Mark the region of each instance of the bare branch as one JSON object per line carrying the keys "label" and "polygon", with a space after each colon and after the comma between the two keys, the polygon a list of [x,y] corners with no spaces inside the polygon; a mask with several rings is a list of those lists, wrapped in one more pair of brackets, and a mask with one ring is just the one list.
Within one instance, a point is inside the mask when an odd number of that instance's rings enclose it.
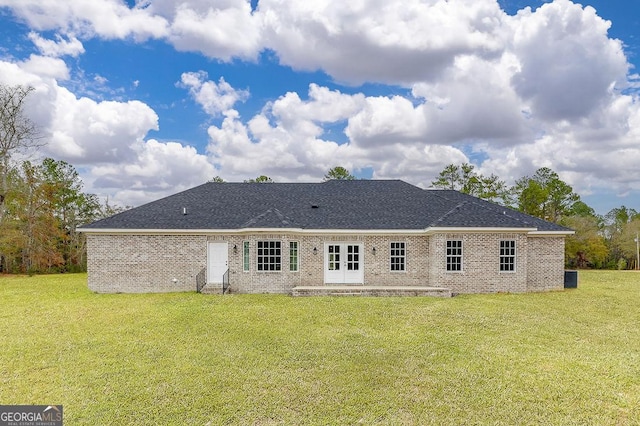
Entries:
{"label": "bare branch", "polygon": [[40,146],[41,137],[38,129],[31,119],[25,115],[24,109],[26,100],[29,95],[34,89],[33,87],[26,87],[18,85],[14,86],[8,86],[0,84],[0,161],[6,164],[14,153],[20,152]]}

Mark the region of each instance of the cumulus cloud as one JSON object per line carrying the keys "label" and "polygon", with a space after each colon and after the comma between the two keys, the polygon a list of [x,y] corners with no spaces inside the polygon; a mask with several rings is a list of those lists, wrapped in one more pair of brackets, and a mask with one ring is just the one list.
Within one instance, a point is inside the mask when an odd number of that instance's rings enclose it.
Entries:
{"label": "cumulus cloud", "polygon": [[315,70],[322,69],[339,80],[355,84],[372,81],[396,84],[406,84],[439,78],[443,72],[459,55],[476,54],[486,57],[498,56],[503,48],[505,36],[500,28],[504,15],[495,0],[455,0],[446,2],[434,0],[347,2],[320,1],[302,2],[291,0],[264,0],[259,3],[259,11],[263,14],[266,45],[277,52],[282,63],[297,69]]}
{"label": "cumulus cloud", "polygon": [[235,57],[246,59],[255,59],[262,48],[261,37],[261,21],[259,16],[252,14],[250,2],[242,0],[228,0],[221,2],[183,2],[176,5],[172,16],[168,38],[173,45],[179,50],[186,51],[199,51],[208,56],[228,61]]}
{"label": "cumulus cloud", "polygon": [[[420,108],[414,108],[411,102],[399,97],[367,97],[360,93],[350,95],[313,84],[309,88],[307,99],[303,100],[295,93],[288,93],[263,108],[262,112],[244,123],[235,110],[226,111],[222,125],[209,127],[210,143],[208,149],[213,161],[224,177],[243,180],[259,174],[266,174],[277,180],[294,181],[316,180],[332,167],[339,164],[352,170],[371,168],[375,169],[374,178],[402,178],[428,186],[429,182],[427,177],[437,173],[442,167],[443,162],[455,160],[468,161],[460,149],[446,146],[432,146],[419,138],[420,128],[409,122],[414,118],[425,122]],[[338,143],[325,133],[325,126],[332,127],[340,123],[345,123],[344,131],[349,138],[349,143]]]}
{"label": "cumulus cloud", "polygon": [[534,14],[527,8],[509,22],[513,33],[513,51],[520,63],[520,69],[514,75],[512,80],[515,90],[525,101],[529,102],[533,113],[544,120],[576,120],[589,114],[596,108],[609,101],[614,89],[625,85],[628,66],[620,41],[608,38],[607,33],[611,23],[597,16],[595,11],[590,5],[585,8],[568,0],[558,0],[540,7]]}
{"label": "cumulus cloud", "polygon": [[[36,157],[50,156],[56,159],[68,161],[78,169],[85,183],[85,190],[109,197],[112,202],[124,205],[136,205],[203,182],[216,175],[214,167],[204,154],[199,154],[195,148],[175,142],[162,142],[145,138],[150,130],[158,129],[158,116],[148,105],[138,101],[106,101],[98,102],[86,97],[77,97],[67,89],[58,85],[55,79],[35,66],[32,57],[28,62],[16,63],[0,61],[0,83],[11,85],[20,84],[34,87],[35,91],[31,94],[26,105],[27,113],[39,128],[46,144],[36,153],[31,154]],[[57,58],[38,57],[43,67],[50,67],[62,60]]]}
{"label": "cumulus cloud", "polygon": [[91,174],[91,183],[93,188],[100,191],[113,194],[112,199],[117,203],[132,205],[138,205],[147,201],[184,190],[207,181],[216,175],[214,167],[208,160],[206,156],[197,153],[196,149],[176,142],[160,142],[153,139],[146,141],[138,141],[130,147],[136,153],[125,162],[112,162],[94,167]]}
{"label": "cumulus cloud", "polygon": [[57,34],[55,36],[56,40],[52,40],[46,39],[34,32],[30,32],[28,36],[29,38],[44,56],[57,57],[68,55],[74,57],[76,57],[85,52],[83,43],[74,36],[70,36],[68,40],[65,40],[61,35]]}
{"label": "cumulus cloud", "polygon": [[110,101],[97,102],[85,97],[78,99],[68,91],[61,89],[53,105],[53,114],[51,124],[52,136],[48,147],[62,158],[75,163],[119,162],[131,159],[135,154],[132,150],[132,143],[143,139],[149,130],[158,128],[158,118],[155,112],[144,103],[137,101],[120,102]]}
{"label": "cumulus cloud", "polygon": [[67,80],[69,77],[69,71],[65,62],[58,58],[36,55],[32,54],[28,59],[22,62],[21,68],[27,72],[42,77],[47,77],[59,80]]}
{"label": "cumulus cloud", "polygon": [[245,90],[236,90],[220,76],[219,83],[207,80],[208,74],[202,70],[198,72],[193,72],[183,73],[179,85],[188,89],[190,94],[199,105],[211,116],[217,116],[226,111],[232,109],[235,104],[240,101],[245,101],[249,96],[249,92]]}
{"label": "cumulus cloud", "polygon": [[133,37],[138,40],[145,40],[149,38],[160,38],[166,35],[168,30],[166,20],[161,16],[149,14],[143,7],[137,7],[130,8],[120,0],[97,0],[93,1],[77,0],[0,0],[0,6],[9,6],[15,14],[28,23],[31,28],[41,31],[54,30],[64,33],[90,36],[95,35],[110,39]]}
{"label": "cumulus cloud", "polygon": [[[227,111],[224,119],[220,126],[211,126],[208,131],[210,138],[208,149],[214,162],[224,176],[234,179],[245,179],[253,177],[257,174],[267,174],[274,179],[285,180],[316,180],[339,160],[343,164],[352,164],[349,158],[352,154],[349,144],[341,145],[335,141],[323,138],[323,123],[333,123],[345,120],[363,99],[363,95],[346,95],[313,85],[309,89],[310,99],[303,102],[295,93],[288,93],[277,100],[265,106],[262,112],[244,124],[240,119],[238,112],[234,110]],[[330,111],[329,104],[335,109]]]}

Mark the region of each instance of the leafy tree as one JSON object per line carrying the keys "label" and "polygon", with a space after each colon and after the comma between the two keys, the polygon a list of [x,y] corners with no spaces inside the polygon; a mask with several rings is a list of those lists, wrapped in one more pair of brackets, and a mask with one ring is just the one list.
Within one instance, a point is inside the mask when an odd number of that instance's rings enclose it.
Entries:
{"label": "leafy tree", "polygon": [[575,234],[567,237],[565,243],[565,255],[567,263],[573,267],[582,268],[591,267],[600,268],[605,266],[609,251],[604,237],[601,231],[602,225],[602,221],[595,215],[576,216],[564,217],[561,224],[574,230]]}
{"label": "leafy tree", "polygon": [[514,193],[516,197],[519,211],[553,222],[558,223],[561,218],[570,214],[575,203],[581,200],[573,191],[572,187],[560,179],[557,173],[548,168],[544,167],[537,170],[532,177],[526,176],[516,181],[514,189]]}
{"label": "leafy tree", "polygon": [[453,164],[449,164],[442,170],[438,176],[437,180],[432,181],[432,186],[439,189],[458,190],[462,189],[460,171],[460,166]]}
{"label": "leafy tree", "polygon": [[354,180],[355,178],[347,169],[341,166],[336,166],[329,170],[325,175],[323,181],[335,180]]}
{"label": "leafy tree", "polygon": [[486,177],[481,175],[479,176],[480,184],[480,189],[477,196],[483,199],[504,205],[509,206],[513,204],[509,189],[504,181],[492,173],[490,176]]}
{"label": "leafy tree", "polygon": [[640,235],[640,218],[635,217],[630,221],[624,225],[621,233],[617,239],[616,243],[620,250],[622,255],[621,257],[625,259],[628,267],[632,269],[637,269],[637,248],[635,239]]}
{"label": "leafy tree", "polygon": [[473,165],[466,163],[459,166],[454,164],[447,165],[441,172],[436,180],[431,183],[434,188],[455,190],[487,200],[507,205],[511,205],[509,193],[506,183],[497,176],[493,174],[487,177],[475,172]]}
{"label": "leafy tree", "polygon": [[82,269],[85,261],[84,254],[84,235],[77,233],[76,228],[80,225],[96,220],[100,213],[100,204],[98,198],[93,194],[84,194],[82,190],[83,184],[77,172],[73,166],[63,161],[56,161],[50,158],[46,158],[41,165],[43,181],[42,183],[52,200],[55,217],[63,234],[59,242],[66,269],[73,270]]}
{"label": "leafy tree", "polygon": [[590,217],[597,218],[600,225],[602,224],[602,220],[596,213],[594,209],[582,201],[576,201],[571,207],[568,212],[569,216]]}
{"label": "leafy tree", "polygon": [[244,182],[247,183],[272,183],[274,182],[270,177],[263,175],[260,176],[254,179],[245,180]]}
{"label": "leafy tree", "polygon": [[224,179],[219,176],[216,176],[209,180],[209,182],[219,183],[221,183],[225,182]]}
{"label": "leafy tree", "polygon": [[635,244],[636,232],[640,231],[640,214],[634,209],[623,206],[610,210],[604,217],[604,234],[609,247],[609,266],[612,267],[616,265],[622,260],[625,265],[633,265],[637,262],[636,255],[636,248]]}
{"label": "leafy tree", "polygon": [[629,208],[623,205],[622,207],[612,209],[605,215],[604,219],[606,226],[607,236],[611,237],[622,232],[625,225],[635,219],[640,218],[640,214],[635,209]]}
{"label": "leafy tree", "polygon": [[12,222],[11,230],[15,236],[13,240],[14,245],[13,258],[10,263],[14,265],[13,269],[23,273],[44,272],[53,272],[64,264],[64,259],[58,248],[58,243],[64,236],[55,213],[55,201],[52,192],[45,181],[42,168],[26,160],[22,165],[20,172],[19,180],[15,180],[7,206]]}
{"label": "leafy tree", "polygon": [[40,272],[77,271],[86,269],[86,248],[84,235],[76,232],[77,226],[97,219],[100,215],[100,203],[95,195],[82,193],[82,183],[75,169],[68,163],[47,158],[41,164],[34,164],[28,161],[23,162],[20,169],[14,169],[9,176],[10,188],[7,198],[6,209],[8,213],[4,222],[0,224],[0,253],[2,253],[2,269],[20,272]]}

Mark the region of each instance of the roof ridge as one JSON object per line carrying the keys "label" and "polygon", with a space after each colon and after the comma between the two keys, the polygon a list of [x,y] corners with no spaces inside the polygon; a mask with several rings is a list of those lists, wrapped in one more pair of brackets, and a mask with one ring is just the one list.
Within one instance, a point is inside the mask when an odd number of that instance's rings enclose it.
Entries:
{"label": "roof ridge", "polygon": [[277,208],[270,208],[252,218],[246,221],[241,227],[251,227],[248,225],[252,225],[257,223],[261,220],[274,213],[282,223],[286,225],[292,223],[292,221],[289,217],[284,214]]}
{"label": "roof ridge", "polygon": [[432,223],[435,225],[443,221],[448,216],[452,214],[457,210],[459,210],[463,205],[468,203],[466,200],[459,203],[445,213]]}

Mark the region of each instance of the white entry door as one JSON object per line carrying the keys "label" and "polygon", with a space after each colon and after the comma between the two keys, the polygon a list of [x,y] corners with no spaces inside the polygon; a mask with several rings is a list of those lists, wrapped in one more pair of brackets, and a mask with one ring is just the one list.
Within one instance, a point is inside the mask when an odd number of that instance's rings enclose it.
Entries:
{"label": "white entry door", "polygon": [[363,261],[362,244],[352,243],[327,243],[325,246],[324,262],[325,266],[325,283],[332,283],[359,284],[363,283],[364,272],[363,267]]}
{"label": "white entry door", "polygon": [[219,284],[223,282],[223,276],[228,268],[228,244],[225,242],[208,242],[207,283],[214,283]]}

